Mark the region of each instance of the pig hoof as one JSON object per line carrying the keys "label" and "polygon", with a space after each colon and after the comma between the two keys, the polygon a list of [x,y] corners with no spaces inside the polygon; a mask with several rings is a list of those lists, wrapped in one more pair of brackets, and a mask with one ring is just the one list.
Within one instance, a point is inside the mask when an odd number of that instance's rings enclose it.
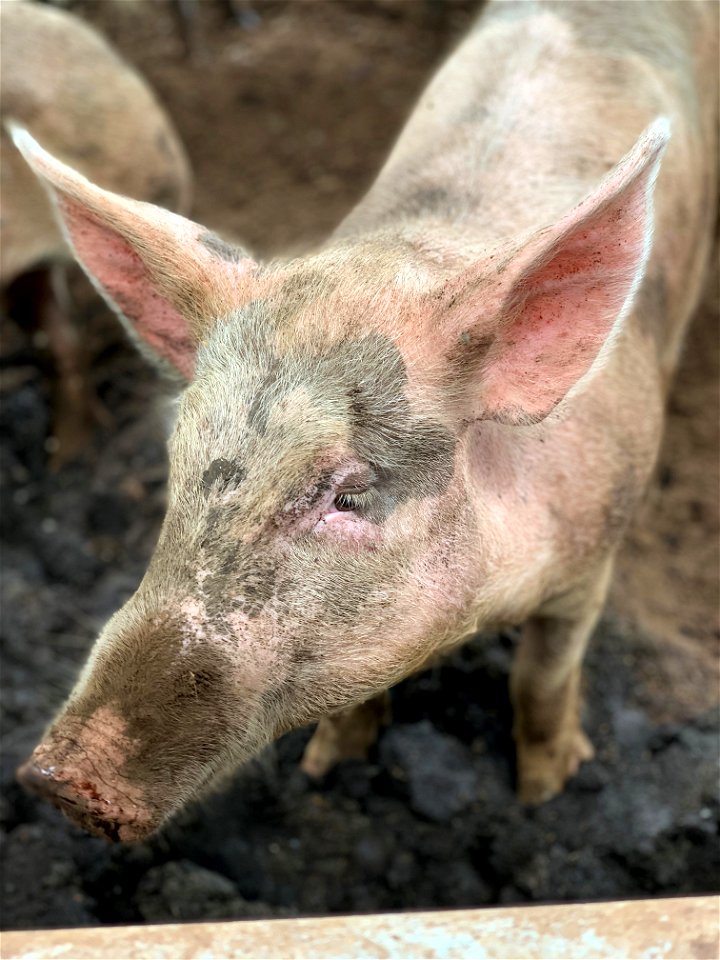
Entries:
{"label": "pig hoof", "polygon": [[532,744],[518,744],[518,787],[519,799],[523,804],[536,805],[547,801],[562,791],[568,779],[574,776],[583,761],[591,759],[594,755],[593,746],[582,730],[577,730],[571,734],[548,743]]}

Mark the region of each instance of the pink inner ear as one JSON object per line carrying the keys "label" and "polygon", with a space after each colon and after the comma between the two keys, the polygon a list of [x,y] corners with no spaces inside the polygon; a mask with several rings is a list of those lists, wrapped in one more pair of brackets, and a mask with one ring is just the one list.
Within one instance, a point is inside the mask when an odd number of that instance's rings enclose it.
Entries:
{"label": "pink inner ear", "polygon": [[504,321],[486,366],[482,395],[486,415],[513,422],[536,421],[547,415],[591,366],[607,338],[630,293],[643,259],[646,232],[645,191],[643,183],[640,189],[607,204],[603,209],[583,218],[540,254],[518,279],[504,310]]}
{"label": "pink inner ear", "polygon": [[131,330],[153,349],[156,354],[170,363],[187,379],[192,379],[195,363],[195,345],[186,320],[170,301],[156,290],[141,259],[116,232],[92,218],[83,206],[67,197],[59,197],[59,204],[65,223],[78,256],[91,276],[95,278],[104,294],[129,322]]}

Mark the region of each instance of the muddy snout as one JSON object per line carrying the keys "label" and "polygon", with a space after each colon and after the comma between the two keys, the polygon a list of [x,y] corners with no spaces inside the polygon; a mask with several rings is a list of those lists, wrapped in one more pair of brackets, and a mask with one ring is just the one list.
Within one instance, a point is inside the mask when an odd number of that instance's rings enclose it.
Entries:
{"label": "muddy snout", "polygon": [[17,770],[18,779],[25,788],[40,795],[59,809],[65,816],[88,832],[115,841],[126,838],[121,836],[121,828],[126,834],[129,827],[132,833],[132,825],[124,822],[125,812],[99,793],[96,784],[89,780],[77,783],[64,779],[62,774],[58,776],[54,766],[44,767],[34,762],[31,758]]}
{"label": "muddy snout", "polygon": [[153,805],[148,803],[141,788],[126,781],[120,775],[111,755],[117,743],[103,753],[83,743],[83,739],[57,737],[39,745],[28,760],[17,769],[17,777],[21,785],[54,805],[70,820],[86,831],[115,842],[138,842],[158,827],[161,818]]}

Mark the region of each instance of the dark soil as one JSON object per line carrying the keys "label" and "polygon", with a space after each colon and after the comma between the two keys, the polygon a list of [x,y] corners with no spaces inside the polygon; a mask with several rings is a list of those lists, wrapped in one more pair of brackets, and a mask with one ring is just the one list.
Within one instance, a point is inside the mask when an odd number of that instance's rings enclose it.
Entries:
{"label": "dark soil", "polygon": [[[0,418],[3,572],[2,925],[7,928],[260,916],[625,897],[710,891],[719,888],[717,653],[717,295],[711,296],[696,320],[670,411],[670,425],[657,479],[629,539],[614,600],[587,657],[587,726],[598,752],[562,796],[532,811],[516,802],[507,679],[515,636],[511,633],[476,640],[444,663],[393,690],[394,724],[386,730],[369,762],[344,762],[320,786],[309,783],[296,766],[310,730],[292,732],[210,798],[186,811],[149,844],[116,848],[83,834],[16,785],[13,774],[68,691],[100,626],[138,585],[164,511],[163,386],[119,335],[116,324],[80,277],[73,284],[80,326],[93,359],[94,386],[111,417],[82,458],[51,473],[53,369],[29,326],[10,328],[4,351]],[[196,218],[237,235],[264,255],[316,241],[335,224],[371,179],[427,73],[467,21],[472,3],[415,2],[263,3],[247,9],[244,26],[225,19],[225,4],[199,2],[189,59],[170,4],[75,3],[74,10],[100,26],[152,79],[179,125],[198,175]]]}

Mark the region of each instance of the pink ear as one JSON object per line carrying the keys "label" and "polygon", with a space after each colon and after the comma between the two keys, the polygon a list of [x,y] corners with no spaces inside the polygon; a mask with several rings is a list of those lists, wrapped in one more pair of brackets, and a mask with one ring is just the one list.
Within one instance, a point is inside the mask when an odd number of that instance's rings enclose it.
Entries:
{"label": "pink ear", "polygon": [[652,237],[652,191],[663,150],[669,138],[669,123],[661,117],[644,133],[630,153],[614,168],[595,191],[555,225],[536,234],[518,250],[472,269],[455,288],[454,301],[444,326],[468,346],[467,357],[474,353],[478,366],[473,416],[509,423],[537,422],[548,415],[590,368],[629,309],[644,272]]}
{"label": "pink ear", "polygon": [[11,132],[15,143],[54,198],[65,232],[82,266],[132,334],[158,359],[188,379],[193,375],[196,349],[204,327],[215,316],[249,298],[248,287],[255,262],[195,223],[153,205],[132,200],[99,188],[42,149],[27,131],[14,127]]}

